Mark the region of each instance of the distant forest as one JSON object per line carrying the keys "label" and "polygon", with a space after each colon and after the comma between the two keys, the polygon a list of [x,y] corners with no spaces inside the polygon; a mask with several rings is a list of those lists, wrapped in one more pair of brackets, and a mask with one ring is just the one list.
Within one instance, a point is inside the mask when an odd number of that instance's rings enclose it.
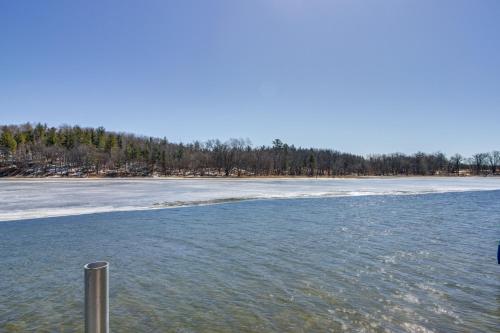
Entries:
{"label": "distant forest", "polygon": [[214,140],[184,144],[170,142],[165,138],[144,137],[131,134],[106,131],[103,127],[93,128],[85,128],[78,126],[49,127],[44,124],[27,124],[0,126],[0,176],[71,176],[75,177],[96,176],[286,176],[334,176],[449,175],[485,175],[499,173],[500,151],[478,153],[466,158],[458,154],[448,157],[441,153],[430,154],[421,152],[409,155],[398,153],[363,156],[327,149],[303,148],[287,144],[278,139],[274,140],[270,146],[254,147],[248,139],[231,139],[225,142]]}

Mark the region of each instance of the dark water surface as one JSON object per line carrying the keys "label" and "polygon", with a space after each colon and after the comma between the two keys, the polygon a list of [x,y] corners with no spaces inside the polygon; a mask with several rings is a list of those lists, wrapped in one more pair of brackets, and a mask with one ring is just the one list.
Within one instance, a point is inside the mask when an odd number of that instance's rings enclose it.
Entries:
{"label": "dark water surface", "polygon": [[81,332],[83,328],[83,264],[97,260],[110,260],[110,311],[112,332],[325,332],[329,331],[460,332],[500,332],[500,266],[496,262],[497,243],[500,238],[500,191],[416,195],[351,197],[253,201],[219,205],[146,211],[107,213],[0,223],[0,332]]}

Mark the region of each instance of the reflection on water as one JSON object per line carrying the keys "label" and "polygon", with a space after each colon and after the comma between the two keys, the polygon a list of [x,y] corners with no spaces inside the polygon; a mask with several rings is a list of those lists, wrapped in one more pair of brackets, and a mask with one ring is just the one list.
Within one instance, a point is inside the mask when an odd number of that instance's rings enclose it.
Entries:
{"label": "reflection on water", "polygon": [[317,332],[348,330],[367,331],[447,332],[454,331],[492,332],[498,329],[500,318],[500,265],[496,264],[496,248],[500,233],[500,191],[406,196],[377,196],[280,200],[241,202],[223,205],[134,212],[120,212],[0,223],[0,332],[74,332],[83,330],[83,264],[95,260],[111,261],[110,294],[111,328],[113,332]]}

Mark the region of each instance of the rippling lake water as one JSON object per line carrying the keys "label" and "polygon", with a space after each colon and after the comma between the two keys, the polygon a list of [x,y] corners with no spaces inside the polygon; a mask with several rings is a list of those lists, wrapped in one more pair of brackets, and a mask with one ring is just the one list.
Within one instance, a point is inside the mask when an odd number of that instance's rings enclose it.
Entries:
{"label": "rippling lake water", "polygon": [[500,190],[443,193],[334,196],[306,198],[258,200],[166,209],[115,212],[0,222],[0,332],[83,332],[83,265],[89,261],[106,260],[110,262],[110,327],[112,332],[326,332],[330,331],[405,332],[497,332],[500,324],[500,266],[496,262],[497,245],[500,238]]}

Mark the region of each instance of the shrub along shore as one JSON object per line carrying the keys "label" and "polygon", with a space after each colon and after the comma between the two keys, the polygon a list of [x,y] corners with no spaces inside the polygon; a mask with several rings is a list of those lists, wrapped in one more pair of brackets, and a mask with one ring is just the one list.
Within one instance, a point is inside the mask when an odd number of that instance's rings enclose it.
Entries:
{"label": "shrub along shore", "polygon": [[448,157],[441,153],[431,154],[420,152],[411,155],[398,153],[362,156],[330,149],[303,148],[287,144],[276,138],[270,146],[253,147],[249,139],[231,139],[225,142],[219,140],[197,141],[187,144],[170,142],[165,138],[157,138],[107,131],[102,127],[94,128],[85,128],[78,126],[49,127],[44,124],[28,124],[0,126],[0,177],[46,177],[55,176],[78,177],[139,177],[162,176],[195,177],[325,177],[437,175],[494,175],[499,173],[500,151],[478,153],[466,158],[459,154]]}

